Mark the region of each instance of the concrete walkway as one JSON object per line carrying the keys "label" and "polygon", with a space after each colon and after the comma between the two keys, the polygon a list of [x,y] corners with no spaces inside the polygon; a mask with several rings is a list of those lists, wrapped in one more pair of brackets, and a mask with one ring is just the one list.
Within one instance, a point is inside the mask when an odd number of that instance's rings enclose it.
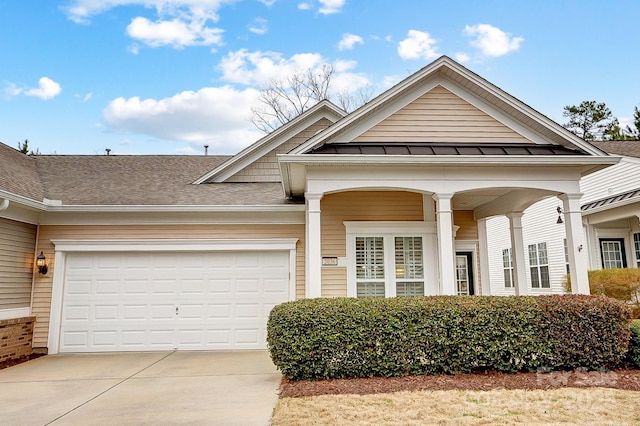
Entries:
{"label": "concrete walkway", "polygon": [[224,425],[268,425],[277,399],[277,392],[281,377],[265,351],[221,352],[179,352],[168,352],[83,354],[46,356],[5,369],[0,370],[0,422],[4,425],[154,425],[185,424]]}

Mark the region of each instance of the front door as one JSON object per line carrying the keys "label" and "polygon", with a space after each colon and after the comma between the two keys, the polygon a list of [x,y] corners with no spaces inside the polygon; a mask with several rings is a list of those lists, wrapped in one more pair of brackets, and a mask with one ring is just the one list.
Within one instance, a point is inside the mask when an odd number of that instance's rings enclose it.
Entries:
{"label": "front door", "polygon": [[602,265],[604,269],[613,268],[627,268],[624,246],[624,239],[620,238],[600,238],[600,245],[602,261]]}
{"label": "front door", "polygon": [[473,253],[471,252],[456,252],[456,275],[457,295],[474,295],[474,288],[472,263]]}

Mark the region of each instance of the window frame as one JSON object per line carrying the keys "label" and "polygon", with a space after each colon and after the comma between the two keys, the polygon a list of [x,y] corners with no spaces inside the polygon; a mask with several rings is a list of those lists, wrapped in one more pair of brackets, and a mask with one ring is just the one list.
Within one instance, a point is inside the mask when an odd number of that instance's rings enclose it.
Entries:
{"label": "window frame", "polygon": [[[512,251],[511,246],[502,250],[502,266],[504,286],[505,289],[511,289],[515,288],[513,262]],[[506,275],[507,271],[509,271],[510,282],[507,284]],[[506,261],[505,254],[509,255],[508,256],[508,266],[505,261]]]}
{"label": "window frame", "polygon": [[[528,252],[530,276],[531,282],[531,289],[550,289],[551,287],[549,268],[549,259],[547,243],[545,242],[540,242],[527,245]],[[541,247],[544,247],[544,257],[540,256],[542,252]],[[535,258],[531,256],[535,252]],[[532,252],[532,247],[535,250]],[[542,262],[543,259],[547,262]]]}
{"label": "window frame", "polygon": [[625,243],[625,238],[599,238],[598,245],[599,245],[601,265],[603,269],[609,269],[612,267],[605,266],[605,254],[603,250],[603,243],[619,243],[620,247],[620,252],[621,268],[627,268],[626,250]]}
{"label": "window frame", "polygon": [[428,267],[428,265],[435,265],[434,261],[436,260],[435,251],[436,231],[435,224],[430,222],[360,222],[350,221],[344,223],[346,230],[347,278],[347,297],[357,297],[356,258],[356,237],[382,237],[384,250],[385,279],[385,298],[396,297],[397,291],[397,283],[407,282],[407,279],[397,279],[395,271],[396,262],[395,251],[395,237],[422,237],[422,262],[424,295],[437,294],[429,288],[437,288],[437,267]]}

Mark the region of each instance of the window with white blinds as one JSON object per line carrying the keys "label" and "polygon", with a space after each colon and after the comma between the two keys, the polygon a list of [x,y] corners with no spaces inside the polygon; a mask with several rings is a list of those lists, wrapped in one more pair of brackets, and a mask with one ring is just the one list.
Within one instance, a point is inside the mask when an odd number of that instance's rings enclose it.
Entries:
{"label": "window with white blinds", "polygon": [[[355,269],[356,297],[421,296],[425,294],[424,286],[425,284],[423,238],[419,236],[402,236],[383,235],[379,236],[355,236]],[[388,272],[393,267],[393,273]]]}
{"label": "window with white blinds", "polygon": [[394,246],[395,244],[395,262],[396,296],[419,296],[424,295],[424,273],[423,246],[421,237],[395,237]]}
{"label": "window with white blinds", "polygon": [[355,252],[356,263],[357,297],[385,297],[385,270],[384,241],[383,237],[356,237],[356,254]]}

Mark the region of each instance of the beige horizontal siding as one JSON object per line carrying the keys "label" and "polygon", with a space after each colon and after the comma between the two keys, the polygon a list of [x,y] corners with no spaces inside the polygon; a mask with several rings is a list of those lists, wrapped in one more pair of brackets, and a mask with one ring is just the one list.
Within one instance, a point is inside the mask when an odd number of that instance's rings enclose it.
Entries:
{"label": "beige horizontal siding", "polygon": [[296,266],[296,298],[304,298],[304,261],[305,257],[304,238],[304,225],[253,225],[249,226],[235,225],[181,225],[165,226],[160,225],[138,226],[43,226],[40,229],[38,249],[44,251],[49,263],[49,273],[45,276],[40,276],[35,279],[34,297],[32,310],[37,319],[34,330],[34,347],[46,347],[49,323],[53,272],[55,268],[54,259],[54,246],[51,240],[62,239],[108,239],[112,240],[141,239],[155,239],[159,238],[168,239],[205,239],[250,238],[254,239],[265,238],[298,238]]}
{"label": "beige horizontal siding", "polygon": [[29,307],[31,298],[31,291],[35,254],[36,226],[2,218],[0,222],[0,309],[8,309]]}
{"label": "beige horizontal siding", "polygon": [[226,180],[228,182],[281,182],[280,170],[277,161],[277,154],[287,153],[301,144],[318,132],[333,124],[328,119],[322,118],[307,128],[276,148],[238,172]]}
{"label": "beige horizontal siding", "polygon": [[471,240],[478,241],[478,235],[477,222],[475,221],[473,211],[469,210],[455,210],[453,214],[454,225],[459,226],[455,239],[460,240]]}
{"label": "beige horizontal siding", "polygon": [[452,93],[441,86],[437,86],[433,89],[354,139],[360,142],[439,142],[462,143],[485,143],[530,142],[529,140]]}
{"label": "beige horizontal siding", "polygon": [[[348,221],[423,221],[423,206],[421,194],[401,191],[353,191],[326,195],[321,202],[322,256],[346,257],[346,231],[343,222]],[[323,267],[322,272],[322,296],[327,297],[346,296],[346,286],[347,276],[345,267]]]}

